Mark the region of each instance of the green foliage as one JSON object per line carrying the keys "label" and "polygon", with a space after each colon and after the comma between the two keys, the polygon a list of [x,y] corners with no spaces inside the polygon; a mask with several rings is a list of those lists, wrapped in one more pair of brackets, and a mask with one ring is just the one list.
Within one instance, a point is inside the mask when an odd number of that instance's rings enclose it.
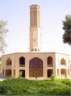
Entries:
{"label": "green foliage", "polygon": [[51,77],[51,80],[56,80],[57,79],[53,74]]}
{"label": "green foliage", "polygon": [[6,24],[8,23],[2,20],[0,20],[0,52],[3,53],[4,53],[5,50],[4,50],[6,46],[5,39],[6,34],[8,30],[6,28]]}
{"label": "green foliage", "polygon": [[0,86],[0,94],[6,94],[7,92],[7,90],[5,86]]}
{"label": "green foliage", "polygon": [[64,96],[69,96],[70,94],[71,86],[70,88],[71,81],[69,80],[40,80],[42,81],[38,80],[40,81],[36,80],[29,80],[17,79],[15,80],[9,80],[1,81],[0,84],[0,95],[17,95],[32,96],[48,96],[46,95],[50,96],[48,95],[55,95],[53,96],[57,95]]}
{"label": "green foliage", "polygon": [[68,16],[67,14],[66,19],[67,20],[63,21],[63,26],[64,24],[63,28],[67,33],[67,31],[70,32],[71,30],[71,16],[69,14]]}
{"label": "green foliage", "polygon": [[65,19],[65,21],[63,21],[63,28],[65,32],[64,31],[63,38],[63,42],[65,43],[69,43],[67,44],[71,45],[71,15],[67,15]]}

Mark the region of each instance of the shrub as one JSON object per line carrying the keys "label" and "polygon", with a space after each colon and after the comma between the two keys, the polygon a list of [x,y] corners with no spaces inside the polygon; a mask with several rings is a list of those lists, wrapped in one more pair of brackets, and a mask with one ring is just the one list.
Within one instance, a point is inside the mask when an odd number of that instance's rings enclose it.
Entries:
{"label": "shrub", "polygon": [[0,94],[2,94],[3,95],[8,93],[8,91],[6,87],[4,86],[0,86]]}
{"label": "shrub", "polygon": [[33,96],[39,96],[37,95],[42,96],[49,95],[47,96],[52,95],[60,95],[61,96],[61,95],[65,96],[69,96],[70,94],[71,86],[69,85],[71,81],[67,80],[53,80],[55,79],[49,80],[39,80],[35,81],[33,80],[29,80],[17,79],[15,80],[16,79],[10,80],[1,81],[0,84],[0,95],[5,95],[3,94],[12,95],[23,95],[24,94],[26,96],[28,95]]}

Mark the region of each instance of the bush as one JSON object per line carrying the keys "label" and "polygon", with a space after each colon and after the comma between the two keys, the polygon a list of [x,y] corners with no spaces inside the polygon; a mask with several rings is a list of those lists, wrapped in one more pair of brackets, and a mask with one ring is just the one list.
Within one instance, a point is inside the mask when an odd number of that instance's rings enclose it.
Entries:
{"label": "bush", "polygon": [[0,95],[5,95],[3,94],[10,95],[23,95],[24,94],[26,96],[28,95],[33,96],[39,96],[37,95],[42,96],[49,95],[47,96],[52,95],[60,95],[61,96],[61,95],[65,96],[69,96],[70,94],[71,87],[70,84],[71,81],[69,80],[52,80],[54,79],[50,80],[35,80],[37,81],[33,80],[29,80],[17,79],[15,80],[16,79],[10,80],[1,81],[0,84]]}
{"label": "bush", "polygon": [[0,86],[0,94],[7,94],[7,90],[5,86]]}

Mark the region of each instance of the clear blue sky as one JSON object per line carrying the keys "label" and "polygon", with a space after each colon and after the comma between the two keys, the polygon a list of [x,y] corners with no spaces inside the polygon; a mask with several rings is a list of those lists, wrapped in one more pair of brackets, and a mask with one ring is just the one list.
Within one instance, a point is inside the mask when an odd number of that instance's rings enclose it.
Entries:
{"label": "clear blue sky", "polygon": [[7,34],[6,40],[8,47],[7,45],[6,53],[19,52],[23,51],[21,52],[28,51],[29,49],[29,6],[32,4],[39,4],[40,6],[41,23],[40,21],[41,24],[40,29],[40,47],[41,51],[54,52],[52,51],[56,52],[67,53],[71,54],[71,46],[70,46],[67,44],[63,44],[62,37],[62,36],[64,32],[62,28],[63,27],[62,22],[64,19],[66,15],[71,14],[71,0],[0,0],[0,20],[2,19],[6,21],[8,21],[8,23],[7,27],[9,31]]}

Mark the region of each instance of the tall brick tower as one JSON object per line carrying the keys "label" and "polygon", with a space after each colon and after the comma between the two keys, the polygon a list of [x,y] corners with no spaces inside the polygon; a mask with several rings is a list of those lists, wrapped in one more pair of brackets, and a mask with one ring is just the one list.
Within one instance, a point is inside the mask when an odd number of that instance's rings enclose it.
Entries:
{"label": "tall brick tower", "polygon": [[40,7],[37,5],[31,5],[30,8],[30,51],[39,51],[38,44],[38,37],[40,25]]}

